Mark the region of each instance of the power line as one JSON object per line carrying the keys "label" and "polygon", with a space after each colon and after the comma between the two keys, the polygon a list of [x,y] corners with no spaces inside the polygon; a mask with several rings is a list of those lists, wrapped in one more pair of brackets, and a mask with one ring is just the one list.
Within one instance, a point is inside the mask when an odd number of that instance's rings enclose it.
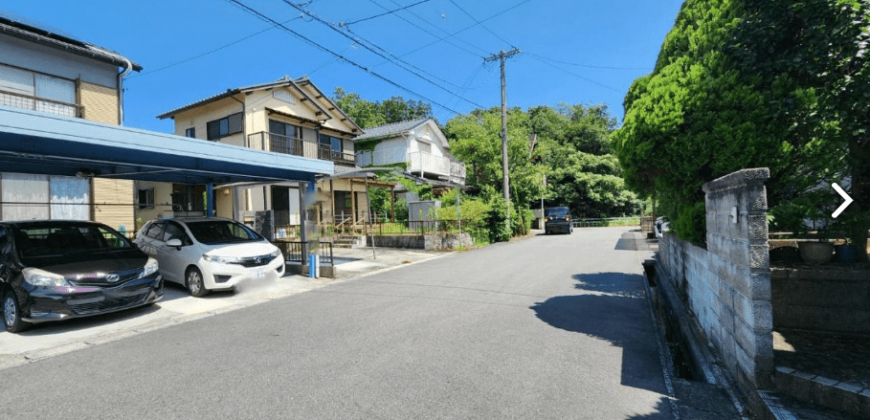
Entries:
{"label": "power line", "polygon": [[242,3],[238,0],[225,0],[234,3],[243,8],[250,13],[265,21],[271,22],[288,32],[299,38],[308,44],[314,47],[337,57],[345,62],[370,74],[393,86],[429,102],[457,115],[460,115],[460,113],[440,103],[430,99],[395,82],[341,55],[289,28],[254,9]]}
{"label": "power line", "polygon": [[484,25],[473,16],[460,6],[453,0],[449,0],[449,2],[478,24],[480,26],[493,35],[513,48],[516,48],[513,44],[497,34]]}
{"label": "power line", "polygon": [[[328,22],[293,3],[288,0],[282,0],[287,4],[315,20],[325,25],[334,31],[347,38],[380,57],[386,59],[394,64],[449,94],[465,101],[482,109],[483,106],[460,96],[429,79],[421,74],[420,72],[426,73],[425,71],[397,57],[380,47],[370,41],[364,39],[351,31],[355,36],[351,36],[342,31],[335,25]],[[398,61],[417,70],[415,71],[397,64],[393,59]],[[427,73],[430,77],[437,78],[446,83],[459,87],[450,82]],[[366,45],[366,42],[372,46]]]}
{"label": "power line", "polygon": [[[397,13],[396,17],[424,32],[434,37],[438,37],[440,36],[424,28],[398,14]],[[447,32],[440,28],[439,28],[424,18],[410,10],[407,10],[407,12],[433,27],[447,34]],[[452,41],[445,40],[445,42],[461,50],[478,57],[483,58],[483,55],[475,53],[465,48],[451,42]],[[458,39],[467,45],[477,49],[485,54],[486,51],[478,47],[463,40]],[[385,10],[389,10],[386,7],[378,3],[374,0],[368,0],[372,3]],[[394,4],[400,5],[393,0],[389,0]]]}
{"label": "power line", "polygon": [[434,44],[455,36],[472,28],[501,15],[533,0],[524,0],[510,7],[473,24],[458,31],[451,33],[432,42],[400,55],[400,57],[406,56],[410,54],[420,50],[428,47]]}
{"label": "power line", "polygon": [[[277,24],[263,30],[256,32],[244,37],[207,52],[191,57],[182,60],[166,66],[147,72],[131,75],[125,79],[128,80],[139,77],[152,74],[163,70],[168,69],[187,62],[206,56],[224,49],[275,28]],[[282,22],[282,25],[301,18],[301,16]]]}
{"label": "power line", "polygon": [[528,54],[545,60],[568,65],[583,67],[603,69],[618,70],[650,70],[653,68],[645,67],[621,67],[603,66],[584,64],[572,63],[550,58],[537,54],[529,52]]}
{"label": "power line", "polygon": [[533,55],[531,55],[533,59],[535,59],[544,64],[546,64],[561,71],[590,83],[609,89],[616,92],[623,93],[621,90],[608,86],[585,77],[579,75],[570,71],[566,70],[551,63],[543,60]]}
{"label": "power line", "polygon": [[340,23],[341,26],[348,26],[357,23],[365,21],[379,17],[391,14],[399,11],[404,10],[417,5],[427,2],[431,0],[423,0],[416,3],[411,4],[394,10],[388,10],[387,12],[365,18],[350,22],[345,23],[345,22]]}

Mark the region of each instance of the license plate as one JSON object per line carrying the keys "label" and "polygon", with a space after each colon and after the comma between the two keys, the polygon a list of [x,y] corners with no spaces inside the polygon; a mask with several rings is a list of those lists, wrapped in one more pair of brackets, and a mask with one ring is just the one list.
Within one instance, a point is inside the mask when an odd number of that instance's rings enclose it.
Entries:
{"label": "license plate", "polygon": [[264,278],[266,274],[267,270],[267,269],[262,268],[256,270],[252,273],[252,277],[255,278]]}

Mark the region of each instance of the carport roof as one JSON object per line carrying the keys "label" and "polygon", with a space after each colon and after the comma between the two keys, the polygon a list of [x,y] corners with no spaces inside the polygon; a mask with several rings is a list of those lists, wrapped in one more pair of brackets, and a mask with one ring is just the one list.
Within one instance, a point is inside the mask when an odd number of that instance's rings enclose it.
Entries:
{"label": "carport roof", "polygon": [[313,181],[315,175],[332,175],[334,167],[332,162],[258,150],[120,126],[115,126],[21,109],[0,106],[0,171],[5,172],[73,176],[89,176],[149,181],[189,183],[209,183]]}

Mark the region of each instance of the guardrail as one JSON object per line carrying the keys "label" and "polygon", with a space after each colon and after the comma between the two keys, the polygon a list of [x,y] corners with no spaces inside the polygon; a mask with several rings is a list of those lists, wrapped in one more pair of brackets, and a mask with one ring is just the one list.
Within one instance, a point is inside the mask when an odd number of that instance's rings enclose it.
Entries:
{"label": "guardrail", "polygon": [[640,226],[640,216],[634,217],[603,218],[590,218],[576,219],[572,220],[573,226],[578,228],[587,227],[599,227],[622,226]]}

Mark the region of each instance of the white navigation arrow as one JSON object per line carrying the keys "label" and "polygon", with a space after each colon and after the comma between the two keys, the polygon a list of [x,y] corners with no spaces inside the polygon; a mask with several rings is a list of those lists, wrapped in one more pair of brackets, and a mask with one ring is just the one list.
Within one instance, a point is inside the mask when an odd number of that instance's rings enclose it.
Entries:
{"label": "white navigation arrow", "polygon": [[836,210],[832,215],[833,218],[837,218],[853,201],[853,199],[836,183],[832,183],[832,186],[840,196],[842,196],[845,201]]}

